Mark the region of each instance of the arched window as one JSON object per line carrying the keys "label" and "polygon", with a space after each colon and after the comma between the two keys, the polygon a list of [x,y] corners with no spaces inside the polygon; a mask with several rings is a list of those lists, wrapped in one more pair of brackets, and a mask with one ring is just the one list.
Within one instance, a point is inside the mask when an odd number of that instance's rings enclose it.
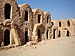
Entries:
{"label": "arched window", "polygon": [[38,23],[40,23],[41,19],[41,15],[38,14]]}
{"label": "arched window", "polygon": [[67,25],[70,26],[70,22],[68,21],[67,20]]}
{"label": "arched window", "polygon": [[11,9],[11,5],[7,3],[5,5],[5,11],[4,9],[5,15],[5,19],[10,19]]}
{"label": "arched window", "polygon": [[28,11],[25,11],[25,16],[24,20],[27,21],[28,21]]}
{"label": "arched window", "polygon": [[47,16],[47,24],[48,22],[49,16]]}
{"label": "arched window", "polygon": [[61,22],[59,22],[59,27],[61,27]]}

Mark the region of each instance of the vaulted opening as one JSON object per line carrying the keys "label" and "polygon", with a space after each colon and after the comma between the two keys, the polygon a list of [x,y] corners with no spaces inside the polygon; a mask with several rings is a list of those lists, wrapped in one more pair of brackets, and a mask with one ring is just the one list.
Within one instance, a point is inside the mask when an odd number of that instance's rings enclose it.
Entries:
{"label": "vaulted opening", "polygon": [[68,26],[70,26],[70,22],[68,20],[67,22]]}
{"label": "vaulted opening", "polygon": [[41,41],[41,32],[39,28],[38,31],[38,41]]}
{"label": "vaulted opening", "polygon": [[48,29],[46,33],[47,38],[48,40]]}
{"label": "vaulted opening", "polygon": [[61,22],[59,22],[59,27],[61,27]]}
{"label": "vaulted opening", "polygon": [[56,29],[54,29],[53,32],[53,39],[55,39],[55,33]]}
{"label": "vaulted opening", "polygon": [[11,5],[7,3],[5,5],[5,12],[4,10],[5,14],[5,19],[10,19],[11,11]]}
{"label": "vaulted opening", "polygon": [[25,44],[29,41],[28,34],[28,30],[29,29],[25,30]]}
{"label": "vaulted opening", "polygon": [[41,15],[38,15],[38,23],[40,23],[41,19]]}
{"label": "vaulted opening", "polygon": [[47,24],[48,22],[49,16],[47,16]]}
{"label": "vaulted opening", "polygon": [[4,46],[6,46],[10,44],[10,32],[7,28],[4,32]]}
{"label": "vaulted opening", "polygon": [[25,16],[24,20],[27,21],[28,21],[28,11],[25,11]]}
{"label": "vaulted opening", "polygon": [[54,25],[53,21],[52,23],[51,21],[52,27]]}
{"label": "vaulted opening", "polygon": [[58,37],[61,37],[61,31],[59,29],[59,33]]}
{"label": "vaulted opening", "polygon": [[69,33],[70,34],[68,30],[67,32],[67,37],[69,37]]}

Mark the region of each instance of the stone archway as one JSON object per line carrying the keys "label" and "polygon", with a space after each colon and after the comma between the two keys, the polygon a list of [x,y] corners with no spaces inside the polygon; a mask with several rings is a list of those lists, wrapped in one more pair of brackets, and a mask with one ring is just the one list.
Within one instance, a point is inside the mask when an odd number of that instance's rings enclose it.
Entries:
{"label": "stone archway", "polygon": [[43,38],[44,32],[45,34],[45,29],[43,25],[41,24],[37,24],[34,26],[33,35],[34,39],[35,37],[35,41],[39,41],[38,42],[42,40]]}
{"label": "stone archway", "polygon": [[58,38],[58,27],[56,25],[53,29],[53,39]]}
{"label": "stone archway", "polygon": [[42,35],[45,33],[45,29],[43,25],[41,24],[37,27],[37,31],[38,41],[41,41],[42,40],[44,36]]}
{"label": "stone archway", "polygon": [[4,46],[6,46],[10,44],[10,32],[7,28],[4,32]]}

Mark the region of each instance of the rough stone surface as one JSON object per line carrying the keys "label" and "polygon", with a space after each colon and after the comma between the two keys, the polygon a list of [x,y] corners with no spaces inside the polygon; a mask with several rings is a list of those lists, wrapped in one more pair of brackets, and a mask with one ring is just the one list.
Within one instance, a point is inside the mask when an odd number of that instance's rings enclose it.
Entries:
{"label": "rough stone surface", "polygon": [[[59,38],[59,37],[70,37],[71,36],[73,37],[75,36],[75,22],[74,21],[75,21],[75,19],[71,18],[66,20],[59,19],[59,20],[51,20],[52,26],[51,28],[52,28],[51,30],[52,30],[52,36],[55,36],[55,38]],[[55,29],[55,32],[54,32],[54,29]],[[61,26],[60,25],[61,25]],[[54,33],[55,33],[55,34]],[[57,37],[56,37],[57,36]]]}
{"label": "rough stone surface", "polygon": [[[41,40],[50,39],[51,37],[51,31],[50,33],[51,29],[51,14],[49,12],[45,12],[40,9],[33,9],[29,6],[31,5],[25,4],[18,5],[15,0],[0,0],[0,46],[6,45],[5,46],[16,44],[14,45],[21,45],[26,43],[30,41],[40,42],[38,41]],[[40,30],[39,32],[37,31]],[[7,34],[8,33],[10,34]]]}

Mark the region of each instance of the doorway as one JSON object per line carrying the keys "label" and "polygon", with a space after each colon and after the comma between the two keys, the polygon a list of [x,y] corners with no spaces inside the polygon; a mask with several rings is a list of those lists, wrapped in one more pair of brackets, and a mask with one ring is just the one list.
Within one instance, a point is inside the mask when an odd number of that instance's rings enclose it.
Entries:
{"label": "doorway", "polygon": [[28,31],[25,31],[25,45],[28,41]]}
{"label": "doorway", "polygon": [[53,32],[53,39],[55,39],[55,33],[56,29],[54,29]]}
{"label": "doorway", "polygon": [[67,31],[67,37],[69,37],[69,31]]}
{"label": "doorway", "polygon": [[48,40],[48,29],[46,33],[47,38]]}
{"label": "doorway", "polygon": [[58,37],[61,37],[61,31],[59,31],[59,33]]}
{"label": "doorway", "polygon": [[4,32],[4,46],[6,46],[10,44],[10,32],[7,28]]}
{"label": "doorway", "polygon": [[38,23],[40,23],[41,17],[41,15],[38,15]]}
{"label": "doorway", "polygon": [[41,41],[41,32],[39,28],[38,31],[38,40]]}

